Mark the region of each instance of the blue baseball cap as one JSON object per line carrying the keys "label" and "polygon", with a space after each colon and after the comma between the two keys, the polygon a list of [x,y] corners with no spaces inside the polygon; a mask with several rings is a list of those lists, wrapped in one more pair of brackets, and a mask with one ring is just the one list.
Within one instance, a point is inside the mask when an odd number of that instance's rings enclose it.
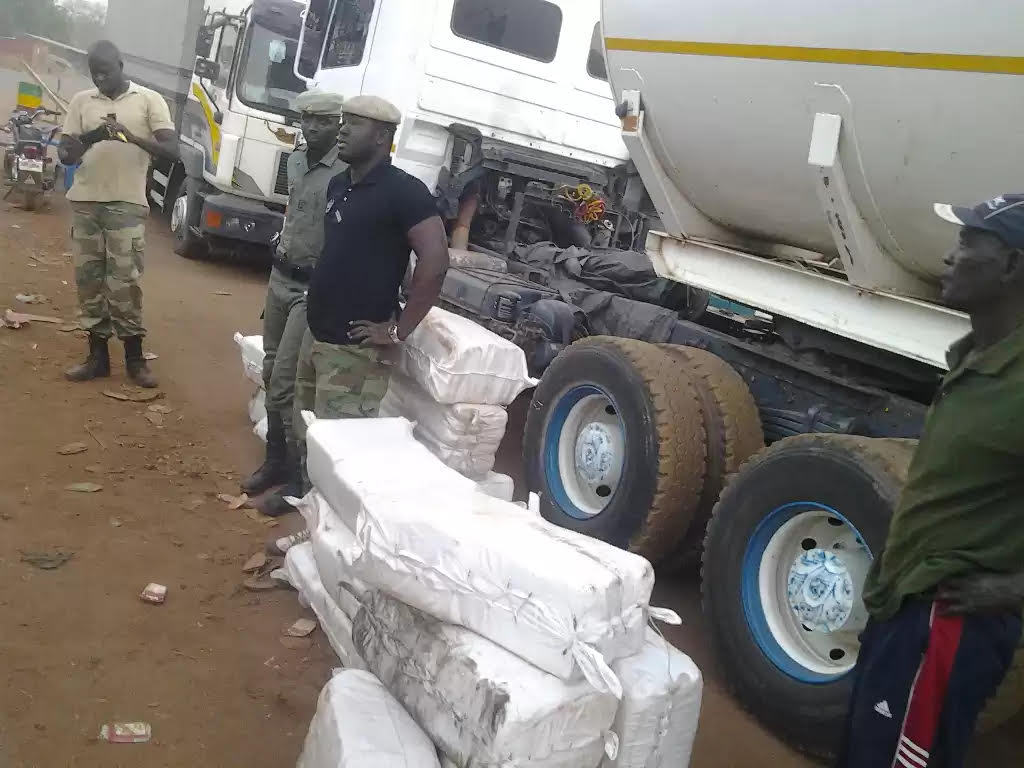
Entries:
{"label": "blue baseball cap", "polygon": [[939,217],[951,223],[989,231],[997,235],[1010,247],[1024,249],[1024,194],[1006,194],[976,205],[972,208],[936,203],[934,209]]}

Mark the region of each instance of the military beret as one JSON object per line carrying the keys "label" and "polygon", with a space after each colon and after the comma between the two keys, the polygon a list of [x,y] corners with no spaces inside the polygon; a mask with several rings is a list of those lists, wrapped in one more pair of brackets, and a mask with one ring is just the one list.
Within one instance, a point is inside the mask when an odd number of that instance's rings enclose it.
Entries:
{"label": "military beret", "polygon": [[343,96],[318,90],[309,90],[299,95],[294,101],[294,109],[301,113],[317,115],[342,115]]}
{"label": "military beret", "polygon": [[343,108],[344,114],[359,116],[381,122],[396,125],[400,124],[402,116],[398,108],[389,102],[379,97],[370,95],[360,95],[345,101]]}

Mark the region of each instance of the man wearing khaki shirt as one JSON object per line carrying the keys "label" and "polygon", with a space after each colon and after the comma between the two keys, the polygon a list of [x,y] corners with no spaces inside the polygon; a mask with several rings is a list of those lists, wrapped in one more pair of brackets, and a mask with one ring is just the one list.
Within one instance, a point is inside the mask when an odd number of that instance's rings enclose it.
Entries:
{"label": "man wearing khaki shirt", "polygon": [[72,206],[76,281],[79,298],[81,327],[89,333],[89,355],[84,363],[65,372],[69,381],[81,382],[110,375],[108,339],[115,335],[124,342],[127,375],[137,386],[157,387],[157,380],[149,370],[143,354],[142,292],[139,283],[144,267],[145,225],[149,212],[145,188],[151,156],[177,159],[177,137],[166,102],[160,95],[125,78],[120,52],[112,43],[101,41],[90,48],[88,62],[95,88],[75,95],[69,105],[59,151],[61,162],[68,166],[81,163],[67,197]]}

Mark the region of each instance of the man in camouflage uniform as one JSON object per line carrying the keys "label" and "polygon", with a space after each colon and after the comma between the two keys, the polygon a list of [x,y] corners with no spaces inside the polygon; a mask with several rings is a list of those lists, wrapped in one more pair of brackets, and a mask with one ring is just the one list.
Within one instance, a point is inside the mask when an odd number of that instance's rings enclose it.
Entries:
{"label": "man in camouflage uniform", "polygon": [[85,362],[64,374],[69,381],[81,382],[110,375],[108,339],[115,335],[124,341],[127,376],[138,386],[157,387],[157,381],[149,370],[143,352],[142,292],[139,283],[144,268],[145,224],[149,214],[146,185],[151,156],[177,159],[177,137],[165,100],[155,92],[132,83],[125,77],[120,53],[113,44],[102,40],[89,50],[88,62],[95,88],[75,95],[69,105],[58,155],[65,166],[81,163],[67,196],[73,211],[72,235],[75,253],[75,275],[80,307],[80,326],[89,333],[89,355]]}
{"label": "man in camouflage uniform", "polygon": [[294,107],[301,115],[305,146],[294,152],[288,159],[289,202],[287,217],[269,281],[264,312],[264,378],[268,421],[266,457],[262,466],[241,484],[244,492],[254,496],[299,475],[298,454],[291,436],[291,430],[297,361],[306,327],[306,294],[316,261],[323,246],[326,194],[329,181],[348,167],[338,157],[337,141],[341,118],[342,96],[330,93],[308,91],[297,98]]}
{"label": "man in camouflage uniform", "polygon": [[[300,446],[304,447],[306,430],[300,411],[311,410],[320,418],[360,418],[377,416],[389,379],[396,347],[416,328],[438,298],[449,265],[446,232],[432,195],[422,182],[391,165],[390,152],[401,116],[396,107],[377,97],[361,96],[345,100],[338,155],[351,166],[330,182],[327,193],[324,248],[310,284],[307,313],[308,323],[297,368],[293,428]],[[410,250],[418,257],[405,308],[399,312],[399,290],[410,260]],[[289,510],[282,497],[276,497],[264,512],[275,513]],[[284,490],[290,495],[301,497],[304,483]]]}

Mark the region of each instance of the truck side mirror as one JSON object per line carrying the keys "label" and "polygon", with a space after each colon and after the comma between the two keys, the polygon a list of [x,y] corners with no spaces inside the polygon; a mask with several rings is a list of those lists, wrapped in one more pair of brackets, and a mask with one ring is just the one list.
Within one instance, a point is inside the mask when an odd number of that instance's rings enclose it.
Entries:
{"label": "truck side mirror", "polygon": [[200,30],[197,37],[196,52],[197,57],[204,58],[208,58],[212,51],[216,28],[207,26],[203,26]]}
{"label": "truck side mirror", "polygon": [[219,63],[206,58],[201,57],[196,59],[195,69],[195,73],[200,79],[204,79],[212,81],[216,81],[219,77],[220,73],[220,67]]}

